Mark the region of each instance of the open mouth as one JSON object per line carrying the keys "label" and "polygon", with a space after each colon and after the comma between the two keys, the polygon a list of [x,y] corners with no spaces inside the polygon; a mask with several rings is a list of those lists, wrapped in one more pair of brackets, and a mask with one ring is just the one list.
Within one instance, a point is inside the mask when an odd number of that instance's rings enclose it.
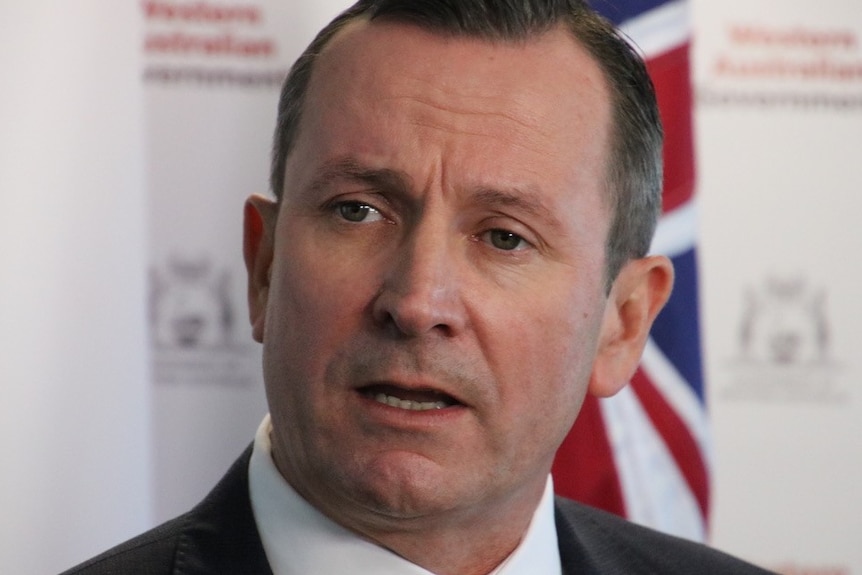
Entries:
{"label": "open mouth", "polygon": [[361,390],[362,395],[379,403],[395,408],[411,411],[426,411],[439,410],[461,404],[451,396],[432,390],[416,390],[401,388],[394,385],[369,385]]}

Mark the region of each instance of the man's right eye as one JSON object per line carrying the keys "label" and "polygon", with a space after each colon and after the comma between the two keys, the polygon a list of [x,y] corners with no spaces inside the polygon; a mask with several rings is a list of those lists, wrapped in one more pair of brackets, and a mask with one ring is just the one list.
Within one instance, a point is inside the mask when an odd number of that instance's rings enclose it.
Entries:
{"label": "man's right eye", "polygon": [[337,211],[340,216],[347,221],[356,223],[378,221],[383,219],[382,215],[376,208],[364,203],[356,201],[347,201],[339,203],[336,207]]}

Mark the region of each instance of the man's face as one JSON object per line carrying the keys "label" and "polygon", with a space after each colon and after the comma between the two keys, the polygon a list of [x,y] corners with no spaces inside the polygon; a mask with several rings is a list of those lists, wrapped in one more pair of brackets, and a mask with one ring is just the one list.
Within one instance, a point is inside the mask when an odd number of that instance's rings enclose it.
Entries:
{"label": "man's face", "polygon": [[[259,312],[252,311],[256,337],[263,340],[266,389],[272,417],[274,457],[282,473],[305,498],[346,525],[386,524],[393,520],[492,517],[506,510],[535,507],[557,448],[571,426],[585,394],[603,328],[605,243],[610,217],[603,190],[608,159],[610,108],[604,77],[592,59],[561,29],[523,43],[495,43],[434,35],[403,24],[357,22],[338,34],[317,62],[306,102],[299,137],[287,163],[285,188],[274,226],[271,268],[266,254],[263,287],[251,295],[261,303]],[[275,210],[257,199],[258,211]]]}

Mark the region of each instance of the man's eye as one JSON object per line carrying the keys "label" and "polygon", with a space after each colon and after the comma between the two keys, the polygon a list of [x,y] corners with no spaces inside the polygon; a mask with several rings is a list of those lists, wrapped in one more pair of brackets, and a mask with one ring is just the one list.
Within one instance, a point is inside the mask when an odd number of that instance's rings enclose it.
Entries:
{"label": "man's eye", "polygon": [[493,246],[498,249],[508,251],[512,251],[526,248],[530,244],[519,235],[509,231],[500,229],[495,229],[487,232],[488,239]]}
{"label": "man's eye", "polygon": [[367,204],[355,201],[342,202],[338,204],[337,208],[339,215],[347,221],[359,223],[360,222],[377,221],[382,219],[382,216],[378,210]]}

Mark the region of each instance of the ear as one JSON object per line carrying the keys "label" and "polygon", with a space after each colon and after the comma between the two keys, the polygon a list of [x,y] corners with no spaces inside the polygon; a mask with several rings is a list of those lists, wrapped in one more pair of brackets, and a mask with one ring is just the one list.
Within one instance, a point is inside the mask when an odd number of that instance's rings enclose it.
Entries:
{"label": "ear", "polygon": [[629,382],[639,363],[649,332],[654,320],[670,296],[674,275],[672,263],[665,256],[650,256],[629,261],[621,270],[614,282],[609,295],[600,332],[599,344],[588,389],[591,394],[600,397],[608,397],[616,393]]}
{"label": "ear", "polygon": [[248,296],[249,315],[254,339],[259,342],[263,341],[264,328],[274,249],[274,241],[275,225],[278,207],[277,203],[261,196],[253,195],[246,200],[244,208],[244,217],[243,254],[248,276]]}

